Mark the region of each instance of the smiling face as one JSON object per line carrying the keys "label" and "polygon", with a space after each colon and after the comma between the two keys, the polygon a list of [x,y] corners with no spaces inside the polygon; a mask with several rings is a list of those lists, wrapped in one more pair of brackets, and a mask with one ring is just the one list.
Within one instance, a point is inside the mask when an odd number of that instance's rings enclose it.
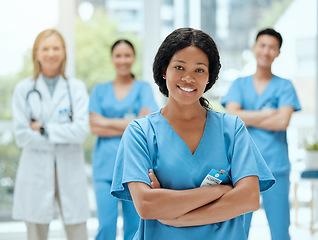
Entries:
{"label": "smiling face", "polygon": [[280,52],[278,39],[276,37],[269,35],[265,34],[258,37],[254,46],[253,49],[256,59],[258,68],[259,67],[268,68],[270,68],[275,58],[279,56]]}
{"label": "smiling face", "polygon": [[36,51],[36,58],[40,65],[41,72],[46,76],[51,77],[53,77],[61,73],[61,67],[62,63],[65,58],[65,49],[63,44],[59,36],[55,35],[52,35],[45,38],[40,42],[38,47]]}
{"label": "smiling face", "polygon": [[169,101],[177,102],[180,104],[199,104],[199,100],[202,95],[203,94],[209,79],[209,61],[207,56],[202,50],[195,46],[190,46],[176,52],[171,59],[169,64],[166,70],[164,75],[166,79],[166,82],[169,93]]}
{"label": "smiling face", "polygon": [[135,60],[135,56],[134,51],[130,45],[126,43],[122,42],[115,46],[112,52],[112,61],[115,66],[117,73],[118,76],[126,76],[131,75],[131,68]]}

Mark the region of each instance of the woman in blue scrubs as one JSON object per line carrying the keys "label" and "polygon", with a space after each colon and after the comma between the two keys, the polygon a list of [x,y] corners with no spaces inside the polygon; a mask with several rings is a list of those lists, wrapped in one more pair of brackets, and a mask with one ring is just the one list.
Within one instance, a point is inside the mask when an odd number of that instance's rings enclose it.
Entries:
{"label": "woman in blue scrubs", "polygon": [[[274,187],[262,194],[263,204],[269,224],[272,239],[285,240],[290,240],[289,230],[290,220],[289,193],[289,185],[290,164],[288,154],[288,149],[286,131],[293,112],[301,109],[297,95],[291,81],[273,75],[271,68],[273,61],[279,56],[282,43],[282,38],[280,34],[273,29],[264,29],[257,34],[256,41],[253,49],[257,63],[256,74],[236,79],[226,95],[222,100],[222,104],[226,107],[229,113],[239,116],[244,121],[251,136],[276,179],[276,183]],[[247,236],[249,231],[252,213],[248,213],[246,217],[245,225]]]}
{"label": "woman in blue scrubs", "polygon": [[[209,109],[209,102],[201,96],[213,86],[218,77],[220,66],[218,50],[212,38],[204,32],[190,28],[182,28],[174,31],[164,40],[157,53],[153,66],[155,81],[158,85],[161,92],[168,97],[167,105],[159,111],[142,118],[133,121],[126,129],[120,144],[116,161],[111,193],[118,198],[133,201],[141,218],[139,228],[134,239],[160,240],[165,239],[194,239],[216,239],[239,240],[247,239],[244,229],[244,218],[242,214],[257,210],[259,206],[259,193],[271,187],[275,180],[250,137],[243,122],[237,117],[227,114],[215,112]],[[200,185],[206,179],[210,183]]]}
{"label": "woman in blue scrubs", "polygon": [[[98,136],[96,145],[93,154],[93,176],[97,205],[97,214],[99,222],[99,227],[96,239],[101,240],[107,239],[112,240],[116,240],[116,231],[118,211],[118,200],[109,194],[112,181],[114,165],[118,147],[123,133],[127,125],[132,119],[146,115],[158,109],[157,105],[154,99],[150,85],[145,82],[136,80],[131,72],[131,68],[135,59],[135,53],[133,45],[128,40],[118,40],[113,45],[111,49],[112,57],[112,61],[116,69],[117,75],[115,80],[111,82],[96,85],[91,93],[89,107],[91,132]],[[124,223],[124,239],[128,240],[132,239],[138,227],[139,217],[132,202],[122,201],[122,208]]]}

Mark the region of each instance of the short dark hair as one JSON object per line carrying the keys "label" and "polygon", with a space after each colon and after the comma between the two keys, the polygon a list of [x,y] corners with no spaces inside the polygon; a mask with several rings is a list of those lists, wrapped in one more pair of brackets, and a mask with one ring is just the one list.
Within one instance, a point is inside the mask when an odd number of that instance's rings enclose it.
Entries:
{"label": "short dark hair", "polygon": [[[216,45],[213,39],[206,33],[202,31],[191,28],[180,28],[175,30],[167,36],[159,48],[154,60],[153,67],[153,76],[156,83],[159,87],[160,92],[168,98],[169,94],[166,83],[166,79],[163,78],[163,75],[167,68],[169,64],[171,59],[176,52],[190,46],[195,46],[199,48],[207,55],[209,62],[209,81],[205,89],[204,93],[211,88],[215,83],[218,78],[219,71],[221,67],[219,53]],[[209,102],[205,98],[201,97],[200,100],[200,104],[205,107],[209,107]]]}
{"label": "short dark hair", "polygon": [[279,42],[279,48],[281,48],[283,40],[281,34],[273,29],[271,28],[267,28],[265,29],[264,29],[258,32],[257,37],[256,35],[256,40],[255,40],[256,42],[258,38],[262,35],[269,35],[275,37]]}

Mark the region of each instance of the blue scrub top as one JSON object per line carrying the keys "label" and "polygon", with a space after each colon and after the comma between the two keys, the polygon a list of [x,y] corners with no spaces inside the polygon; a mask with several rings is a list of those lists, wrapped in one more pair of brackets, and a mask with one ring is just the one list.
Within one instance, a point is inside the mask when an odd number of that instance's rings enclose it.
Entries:
{"label": "blue scrub top", "polygon": [[[113,82],[101,84],[97,84],[92,91],[90,95],[89,112],[95,112],[108,118],[125,118],[125,116],[137,116],[140,110],[144,107],[146,107],[153,111],[157,111],[158,107],[154,98],[151,86],[146,82],[135,80],[128,95],[120,101],[118,101],[114,93]],[[98,137],[92,157],[93,159],[93,178],[103,180],[112,180],[113,170],[117,152],[121,137]]]}
{"label": "blue scrub top", "polygon": [[[273,108],[277,109],[284,106],[289,106],[293,107],[295,111],[299,111],[301,108],[297,95],[291,81],[275,76],[273,76],[264,92],[260,95],[257,94],[253,81],[253,76],[249,76],[236,79],[230,88],[227,94],[222,99],[222,105],[224,106],[229,102],[234,102],[239,103],[244,110],[259,110],[269,108]],[[290,164],[288,154],[288,149],[286,131],[273,131],[252,127],[248,127],[249,132],[256,144],[266,162],[274,175],[285,175],[290,173]]]}
{"label": "blue scrub top", "polygon": [[[148,170],[153,169],[162,187],[167,189],[182,190],[200,187],[202,182],[211,169],[224,170],[229,173],[233,185],[242,178],[253,175],[259,176],[260,191],[266,190],[274,184],[275,180],[247,131],[243,122],[237,117],[227,114],[207,110],[207,117],[204,132],[200,142],[194,154],[192,154],[185,142],[179,136],[161,114],[157,112],[136,120],[129,124],[124,134],[118,151],[111,192],[114,196],[121,199],[132,200],[127,183],[136,181],[145,183],[150,186],[150,180],[148,176]],[[244,217],[240,216],[224,222],[202,226],[178,228],[164,225],[156,220],[141,220],[139,229],[134,239],[160,240],[165,239],[215,239],[240,240],[247,239],[243,228]]]}

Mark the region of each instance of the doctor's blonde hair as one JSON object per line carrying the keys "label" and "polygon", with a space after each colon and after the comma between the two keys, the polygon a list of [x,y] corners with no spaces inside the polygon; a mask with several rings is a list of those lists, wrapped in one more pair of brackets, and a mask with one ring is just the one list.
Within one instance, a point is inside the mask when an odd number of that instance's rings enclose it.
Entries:
{"label": "doctor's blonde hair", "polygon": [[47,29],[39,33],[35,40],[33,47],[33,59],[34,71],[33,69],[34,75],[34,79],[37,79],[41,71],[41,67],[39,61],[37,60],[36,53],[42,40],[53,35],[55,35],[59,37],[61,41],[63,47],[65,51],[65,57],[60,67],[60,74],[66,79],[65,73],[66,61],[66,51],[65,42],[63,37],[61,34],[61,33],[54,29]]}

